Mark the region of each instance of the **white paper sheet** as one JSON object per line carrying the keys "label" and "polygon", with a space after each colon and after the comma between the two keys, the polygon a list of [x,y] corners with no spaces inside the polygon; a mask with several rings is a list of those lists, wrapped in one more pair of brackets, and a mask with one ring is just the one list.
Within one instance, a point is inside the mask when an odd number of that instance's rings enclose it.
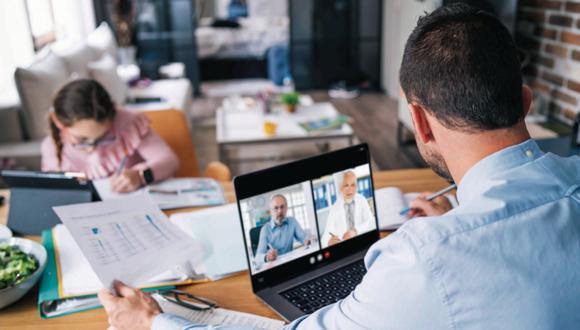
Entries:
{"label": "white paper sheet", "polygon": [[120,280],[131,286],[138,286],[153,277],[202,255],[201,247],[178,228],[169,222],[167,218],[147,196],[134,196],[121,199],[91,203],[54,207],[56,213],[67,228],[99,279],[107,287],[111,287],[113,280]]}
{"label": "white paper sheet", "polygon": [[247,269],[247,265],[240,222],[236,203],[222,206],[215,207],[193,212],[175,214],[170,217],[170,221],[193,238],[203,246],[205,257],[201,264],[196,265],[196,272],[203,273],[211,279],[216,279],[243,270]]}
{"label": "white paper sheet", "polygon": [[[149,195],[156,204],[163,210],[189,207],[215,205],[225,204],[226,200],[220,185],[217,181],[209,178],[171,178],[159,183],[148,186],[131,193],[118,193],[111,191],[110,178],[106,178],[92,181],[94,186],[102,200],[109,200],[123,198],[138,195]],[[174,193],[158,193],[159,191],[164,192],[176,192]]]}
{"label": "white paper sheet", "polygon": [[196,311],[179,306],[171,302],[165,300],[158,295],[154,295],[155,298],[159,303],[164,312],[173,314],[184,318],[198,324],[217,325],[227,325],[244,326],[248,328],[267,329],[279,329],[284,325],[283,321],[268,318],[256,315],[229,310],[221,308],[214,309],[210,311]]}

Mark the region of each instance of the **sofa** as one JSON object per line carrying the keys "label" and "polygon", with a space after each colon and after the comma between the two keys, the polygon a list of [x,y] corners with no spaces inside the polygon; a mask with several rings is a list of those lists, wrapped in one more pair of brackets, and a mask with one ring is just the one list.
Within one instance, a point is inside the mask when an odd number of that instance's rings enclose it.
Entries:
{"label": "sofa", "polygon": [[[134,111],[145,111],[171,108],[184,111],[189,120],[189,111],[192,100],[192,86],[188,79],[174,79],[156,80],[145,86],[135,87],[129,87],[117,73],[117,45],[112,30],[106,23],[101,23],[82,43],[64,47],[60,46],[47,47],[40,52],[33,63],[25,68],[17,68],[14,75],[15,82],[21,105],[21,112],[16,116],[10,112],[10,123],[4,122],[0,124],[7,127],[1,130],[20,128],[23,141],[15,142],[13,138],[5,143],[0,144],[0,158],[18,157],[18,145],[26,146],[27,155],[34,154],[40,155],[40,142],[48,133],[48,113],[51,107],[53,97],[64,84],[76,79],[91,78],[100,82],[111,95],[116,104]],[[162,102],[151,104],[131,104],[127,102],[136,98],[161,98]]]}

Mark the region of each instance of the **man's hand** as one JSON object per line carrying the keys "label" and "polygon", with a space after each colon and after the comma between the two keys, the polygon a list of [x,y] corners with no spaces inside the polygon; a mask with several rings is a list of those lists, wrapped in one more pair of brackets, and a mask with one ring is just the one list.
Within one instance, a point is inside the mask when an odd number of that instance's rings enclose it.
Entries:
{"label": "man's hand", "polygon": [[115,289],[119,296],[114,296],[104,289],[99,292],[98,297],[107,312],[109,324],[119,330],[128,329],[151,329],[154,318],[161,312],[159,305],[149,294],[141,292],[140,290],[129,287],[118,281],[114,283]]}
{"label": "man's hand", "polygon": [[347,240],[351,238],[356,236],[357,234],[356,228],[355,230],[354,228],[345,232],[342,239],[345,240]]}
{"label": "man's hand", "polygon": [[269,249],[266,255],[266,260],[268,261],[272,261],[276,260],[277,256],[278,256],[277,251],[276,249]]}
{"label": "man's hand", "polygon": [[408,214],[410,218],[418,216],[436,216],[441,215],[447,212],[453,208],[449,201],[445,196],[440,196],[428,202],[425,198],[433,192],[425,192],[420,194],[417,198],[411,202],[409,206],[411,209]]}
{"label": "man's hand", "polygon": [[333,234],[329,234],[331,235],[331,237],[328,242],[328,246],[334,245],[341,242],[341,239],[337,236]]}
{"label": "man's hand", "polygon": [[140,188],[141,184],[141,179],[138,170],[128,169],[124,171],[119,175],[111,177],[111,188],[114,192],[125,193],[132,192]]}

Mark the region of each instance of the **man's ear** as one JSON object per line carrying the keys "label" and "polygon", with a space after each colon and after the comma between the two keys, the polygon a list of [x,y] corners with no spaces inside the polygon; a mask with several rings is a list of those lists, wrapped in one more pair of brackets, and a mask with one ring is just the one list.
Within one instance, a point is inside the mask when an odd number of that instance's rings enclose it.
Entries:
{"label": "man's ear", "polygon": [[524,118],[530,112],[533,99],[533,92],[530,87],[523,83],[522,88],[522,102],[523,106]]}
{"label": "man's ear", "polygon": [[408,105],[415,129],[417,138],[419,138],[422,143],[425,144],[433,140],[433,136],[431,127],[429,122],[427,118],[426,110],[421,106],[414,103]]}

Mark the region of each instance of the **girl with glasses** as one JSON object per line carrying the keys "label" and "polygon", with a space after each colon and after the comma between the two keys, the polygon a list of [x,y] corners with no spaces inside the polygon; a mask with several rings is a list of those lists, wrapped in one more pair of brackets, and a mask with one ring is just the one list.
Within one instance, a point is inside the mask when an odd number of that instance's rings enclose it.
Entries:
{"label": "girl with glasses", "polygon": [[84,172],[88,179],[97,179],[110,177],[112,190],[118,192],[130,192],[154,181],[159,181],[172,176],[178,167],[178,158],[170,148],[150,127],[149,121],[144,115],[116,108],[106,90],[97,81],[86,79],[72,81],[64,86],[55,97],[50,115],[50,135],[42,142],[42,171]]}

